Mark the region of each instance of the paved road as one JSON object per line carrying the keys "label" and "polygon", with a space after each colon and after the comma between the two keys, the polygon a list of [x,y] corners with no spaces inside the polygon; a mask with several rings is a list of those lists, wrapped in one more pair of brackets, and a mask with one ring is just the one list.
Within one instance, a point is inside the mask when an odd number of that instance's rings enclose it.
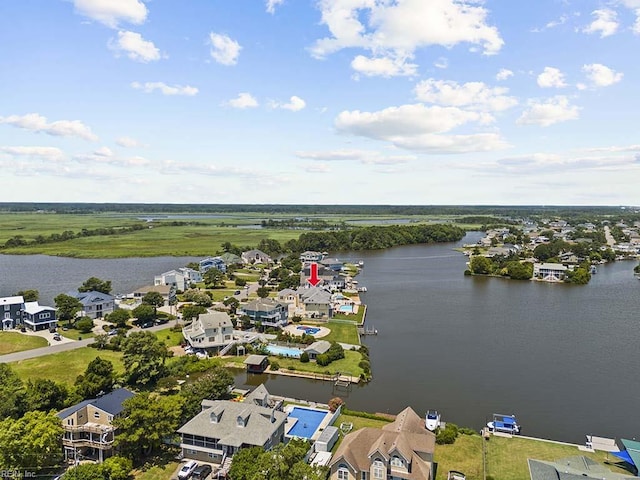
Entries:
{"label": "paved road", "polygon": [[[83,340],[51,345],[50,346],[33,349],[0,356],[0,363],[8,363],[28,359],[35,358],[56,353],[73,350],[88,346],[94,342],[94,338],[88,338]],[[146,329],[134,328],[128,331],[128,333],[139,331],[151,331],[153,332],[163,330],[171,327],[176,322],[168,322],[170,323],[155,326]]]}

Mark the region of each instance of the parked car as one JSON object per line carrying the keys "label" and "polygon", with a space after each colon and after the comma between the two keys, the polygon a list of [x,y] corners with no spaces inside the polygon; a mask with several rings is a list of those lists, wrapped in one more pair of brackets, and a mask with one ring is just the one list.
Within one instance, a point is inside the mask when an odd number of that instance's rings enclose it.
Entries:
{"label": "parked car", "polygon": [[51,333],[55,333],[57,331],[57,327],[55,326],[51,326],[49,329],[49,330]]}
{"label": "parked car", "polygon": [[179,470],[178,475],[178,479],[183,480],[190,478],[194,470],[198,467],[198,463],[194,460],[190,460],[183,465],[182,466]]}
{"label": "parked car", "polygon": [[141,328],[149,328],[155,325],[154,324],[153,322],[146,322],[141,325]]}
{"label": "parked car", "polygon": [[53,335],[53,339],[57,341],[61,341],[61,335],[59,333],[56,333]]}
{"label": "parked car", "polygon": [[203,464],[199,466],[194,470],[191,478],[194,480],[206,480],[211,473],[212,471],[212,467],[207,464]]}
{"label": "parked car", "polygon": [[234,295],[238,295],[242,293],[241,292],[240,290],[236,290],[234,293]]}
{"label": "parked car", "polygon": [[114,328],[109,331],[107,335],[110,336],[114,336],[118,334],[118,329],[116,329]]}

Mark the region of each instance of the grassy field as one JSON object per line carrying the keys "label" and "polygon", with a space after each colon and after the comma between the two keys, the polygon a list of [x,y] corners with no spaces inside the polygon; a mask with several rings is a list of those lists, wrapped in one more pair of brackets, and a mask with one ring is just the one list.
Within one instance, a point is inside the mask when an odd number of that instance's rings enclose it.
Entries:
{"label": "grassy field", "polygon": [[0,331],[0,355],[2,355],[48,346],[48,341],[42,337],[25,335],[17,332],[8,332]]}
{"label": "grassy field", "polygon": [[67,384],[69,386],[73,385],[78,375],[82,374],[85,370],[89,362],[99,356],[103,359],[111,361],[117,374],[123,373],[124,369],[121,360],[122,353],[105,350],[100,350],[88,347],[78,349],[10,363],[11,367],[23,381],[32,380],[39,378],[44,379],[48,379]]}
{"label": "grassy field", "polygon": [[322,324],[330,329],[331,333],[325,337],[321,340],[333,341],[355,345],[359,345],[360,343],[356,325],[352,324],[330,321],[328,324]]}
{"label": "grassy field", "polygon": [[165,329],[154,333],[160,341],[164,342],[167,347],[177,346],[181,344],[184,340],[184,338],[181,331],[173,331],[170,329]]}
{"label": "grassy field", "polygon": [[363,315],[364,317],[365,308],[362,304],[358,309],[358,312],[355,314],[347,314],[349,315],[344,314],[336,313],[333,318],[337,320],[344,320],[359,324],[362,323]]}
{"label": "grassy field", "polygon": [[333,362],[326,366],[318,366],[315,362],[301,363],[298,359],[286,358],[281,358],[273,356],[269,357],[270,361],[274,361],[278,363],[281,369],[295,370],[296,371],[322,374],[326,373],[333,374],[339,372],[343,374],[358,377],[363,371],[358,365],[362,358],[360,353],[355,351],[345,351],[345,358]]}
{"label": "grassy field", "polygon": [[133,473],[135,480],[169,480],[176,471],[178,467],[179,463],[176,461],[171,461],[161,466],[157,465],[143,471],[141,470],[135,470]]}

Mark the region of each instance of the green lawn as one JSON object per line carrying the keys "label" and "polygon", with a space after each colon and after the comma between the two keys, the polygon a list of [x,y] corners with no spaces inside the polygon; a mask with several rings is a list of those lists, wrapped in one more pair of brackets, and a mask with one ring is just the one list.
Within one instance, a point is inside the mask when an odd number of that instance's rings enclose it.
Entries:
{"label": "green lawn", "polygon": [[[452,445],[436,445],[434,456],[435,460],[438,464],[438,468],[436,480],[446,480],[448,471],[453,470],[461,471],[466,474],[468,480],[483,480],[482,451],[482,437],[479,435],[460,435]],[[529,478],[528,471],[526,476],[520,478],[519,480],[525,480]],[[502,480],[502,477],[495,477],[495,480]]]}
{"label": "green lawn", "polygon": [[73,385],[78,375],[84,372],[89,362],[99,356],[103,359],[112,361],[115,369],[118,374],[125,372],[121,360],[122,353],[108,350],[100,350],[88,347],[84,347],[74,350],[66,351],[11,363],[11,367],[23,381],[32,380],[39,378],[44,379],[48,379],[67,384],[69,386]]}
{"label": "green lawn", "polygon": [[351,314],[347,315],[338,313],[334,314],[333,319],[338,320],[346,320],[358,324],[362,323],[363,318],[365,310],[365,305],[360,305],[356,314]]}
{"label": "green lawn", "polygon": [[357,326],[353,324],[330,321],[326,324],[318,324],[322,326],[325,326],[331,330],[330,334],[322,338],[322,340],[333,341],[355,345],[360,345],[359,336],[357,330]]}
{"label": "green lawn", "polygon": [[154,333],[159,341],[163,341],[167,347],[177,346],[181,344],[184,340],[184,338],[181,331],[173,331],[169,328],[159,331]]}
{"label": "green lawn", "polygon": [[134,480],[170,480],[172,476],[176,471],[178,467],[179,463],[175,461],[173,461],[161,466],[156,465],[144,471],[138,470],[134,470]]}
{"label": "green lawn", "polygon": [[278,363],[281,369],[295,370],[300,372],[317,373],[321,374],[326,373],[333,374],[339,372],[343,374],[358,377],[364,372],[358,365],[362,358],[361,353],[354,351],[345,351],[345,358],[333,362],[326,366],[318,366],[315,362],[301,363],[298,359],[286,358],[280,358],[276,356],[270,356],[269,359]]}
{"label": "green lawn", "polygon": [[0,331],[0,355],[3,355],[28,350],[46,346],[49,344],[47,340],[41,337],[27,335],[16,332],[10,332]]}

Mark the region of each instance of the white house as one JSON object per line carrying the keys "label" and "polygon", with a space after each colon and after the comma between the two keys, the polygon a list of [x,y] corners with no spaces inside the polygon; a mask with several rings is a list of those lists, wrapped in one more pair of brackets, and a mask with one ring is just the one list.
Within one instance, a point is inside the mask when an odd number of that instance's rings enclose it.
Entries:
{"label": "white house", "polygon": [[228,314],[224,312],[211,312],[213,313],[200,314],[197,319],[182,329],[183,336],[191,346],[195,348],[211,349],[218,351],[233,342],[233,325]]}

